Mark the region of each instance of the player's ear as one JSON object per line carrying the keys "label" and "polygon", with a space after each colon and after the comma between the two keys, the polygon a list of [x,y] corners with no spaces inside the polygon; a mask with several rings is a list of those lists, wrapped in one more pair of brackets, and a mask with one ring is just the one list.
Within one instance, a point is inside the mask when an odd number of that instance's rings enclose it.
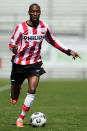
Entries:
{"label": "player's ear", "polygon": [[40,16],[41,14],[41,9],[40,11]]}
{"label": "player's ear", "polygon": [[28,10],[28,15],[30,15],[30,12]]}

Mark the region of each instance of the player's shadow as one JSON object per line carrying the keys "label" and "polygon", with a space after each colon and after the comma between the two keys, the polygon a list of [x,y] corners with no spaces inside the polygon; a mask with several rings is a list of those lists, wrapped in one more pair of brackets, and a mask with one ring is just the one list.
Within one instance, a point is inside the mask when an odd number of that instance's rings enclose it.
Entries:
{"label": "player's shadow", "polygon": [[[26,127],[29,126],[31,126],[31,124],[24,124],[26,123],[22,124]],[[17,125],[13,123],[13,124],[10,125],[15,126]]]}
{"label": "player's shadow", "polygon": [[[30,127],[37,128],[39,127],[33,126],[30,124],[25,124],[24,122],[23,126],[26,127]],[[9,124],[11,125],[15,127],[16,127],[16,124]],[[43,125],[43,127],[44,127],[44,126]]]}
{"label": "player's shadow", "polygon": [[22,125],[27,126],[31,126],[31,124],[25,124],[25,123]]}

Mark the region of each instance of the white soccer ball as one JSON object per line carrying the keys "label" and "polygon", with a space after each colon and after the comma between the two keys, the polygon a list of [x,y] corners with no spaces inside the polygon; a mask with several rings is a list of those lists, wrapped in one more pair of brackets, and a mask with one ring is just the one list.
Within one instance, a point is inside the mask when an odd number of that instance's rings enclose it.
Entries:
{"label": "white soccer ball", "polygon": [[46,120],[46,118],[45,114],[44,114],[40,112],[36,112],[32,114],[30,118],[30,122],[32,126],[36,127],[41,126],[41,127],[45,126],[47,118]]}

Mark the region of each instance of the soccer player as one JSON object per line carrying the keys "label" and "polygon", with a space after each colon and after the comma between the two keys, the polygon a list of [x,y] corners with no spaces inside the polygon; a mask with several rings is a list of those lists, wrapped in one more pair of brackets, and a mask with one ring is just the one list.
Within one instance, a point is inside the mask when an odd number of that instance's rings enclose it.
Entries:
{"label": "soccer player", "polygon": [[42,66],[41,50],[41,47],[43,39],[44,39],[49,43],[62,52],[70,56],[71,54],[75,60],[78,56],[80,59],[80,56],[76,52],[66,48],[60,41],[56,41],[55,37],[53,35],[49,26],[44,22],[40,20],[39,20],[41,12],[40,6],[38,4],[34,3],[35,4],[30,5],[28,13],[30,17],[29,20],[25,21],[18,25],[17,26],[13,35],[11,38],[9,45],[10,50],[12,51],[14,55],[12,57],[12,62],[11,81],[11,102],[12,104],[16,104],[17,101],[19,96],[23,81],[26,79],[28,80],[28,92],[24,101],[23,108],[22,106],[22,111],[19,117],[16,122],[16,126],[19,127],[23,127],[23,121],[26,114],[31,107],[32,104],[34,100],[35,94],[36,89],[39,82],[39,79],[42,74],[46,72],[45,71]]}

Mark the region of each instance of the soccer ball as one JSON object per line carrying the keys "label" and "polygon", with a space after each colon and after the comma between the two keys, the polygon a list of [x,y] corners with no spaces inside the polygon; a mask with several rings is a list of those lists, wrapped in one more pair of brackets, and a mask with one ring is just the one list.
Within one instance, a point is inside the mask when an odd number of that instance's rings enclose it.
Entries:
{"label": "soccer ball", "polygon": [[36,112],[32,114],[30,118],[30,122],[32,126],[37,127],[41,127],[39,126],[44,127],[45,126],[47,118],[46,120],[46,118],[45,114],[44,114],[40,112]]}

